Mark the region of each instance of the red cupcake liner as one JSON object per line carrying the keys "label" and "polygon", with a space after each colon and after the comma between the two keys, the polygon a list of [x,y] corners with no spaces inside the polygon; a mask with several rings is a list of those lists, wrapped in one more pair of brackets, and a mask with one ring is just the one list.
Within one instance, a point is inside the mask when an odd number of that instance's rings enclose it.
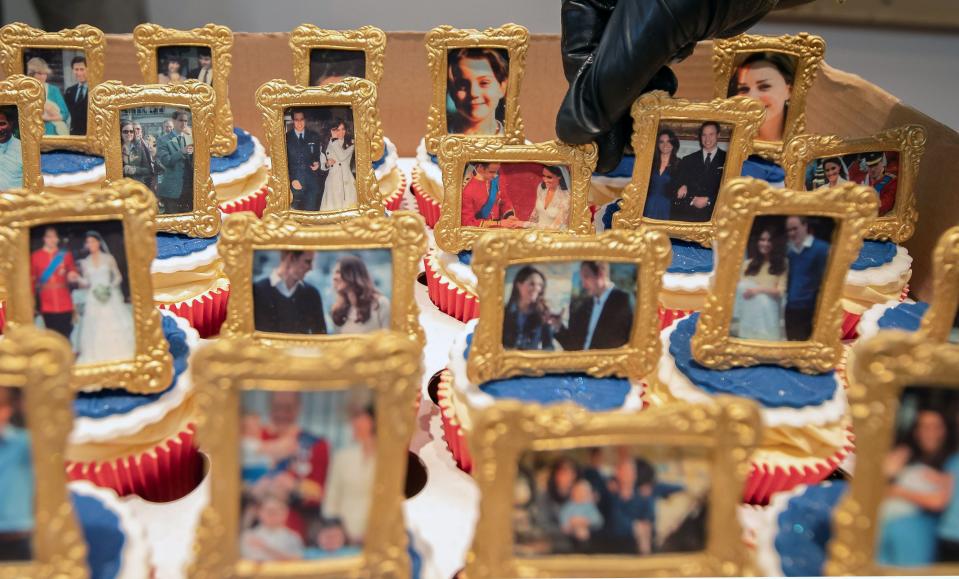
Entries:
{"label": "red cupcake liner", "polygon": [[[842,323],[842,340],[853,340],[858,338],[858,324],[861,319],[861,314],[854,314],[844,310],[844,315]],[[899,297],[899,301],[902,302],[908,297],[909,288],[908,283],[903,289]]]}
{"label": "red cupcake liner", "polygon": [[220,204],[219,209],[223,212],[228,214],[246,211],[252,211],[261,219],[267,203],[267,196],[271,190],[268,185],[264,185],[262,188],[248,195],[229,201]]}
{"label": "red cupcake liner", "polygon": [[[414,178],[411,183],[411,190],[416,201],[419,212],[424,218],[426,223],[430,228],[434,227],[440,216],[441,207],[439,203],[434,200],[422,191],[417,185],[417,180]],[[415,175],[417,170],[413,169]]]}
{"label": "red cupcake liner", "polygon": [[158,304],[159,308],[167,310],[187,320],[192,327],[197,330],[201,338],[207,338],[218,335],[221,327],[226,318],[230,287],[223,289],[216,289],[207,292],[197,298],[193,298],[189,300],[172,304]]}
{"label": "red cupcake liner", "polygon": [[467,322],[479,316],[479,301],[476,295],[455,285],[447,276],[443,275],[434,262],[430,254],[423,259],[426,273],[428,295],[431,301],[442,312],[462,322]]}
{"label": "red cupcake liner", "polygon": [[405,175],[402,175],[400,184],[395,192],[385,199],[385,206],[387,210],[392,211],[400,210],[404,195],[407,188],[407,183]]}
{"label": "red cupcake liner", "polygon": [[121,496],[136,495],[153,502],[168,502],[184,497],[199,485],[203,475],[203,458],[195,444],[195,426],[189,423],[185,430],[144,453],[103,462],[80,462],[66,461],[66,472],[69,480],[87,480],[98,486],[112,489]]}
{"label": "red cupcake liner", "polygon": [[447,369],[442,373],[437,393],[438,405],[440,409],[441,426],[444,440],[458,468],[468,474],[472,471],[473,463],[464,434],[456,419],[450,398],[449,390],[452,379]]}
{"label": "red cupcake liner", "polygon": [[658,308],[658,312],[660,323],[660,331],[668,327],[675,321],[689,315],[696,310],[691,310],[671,309],[660,306]]}

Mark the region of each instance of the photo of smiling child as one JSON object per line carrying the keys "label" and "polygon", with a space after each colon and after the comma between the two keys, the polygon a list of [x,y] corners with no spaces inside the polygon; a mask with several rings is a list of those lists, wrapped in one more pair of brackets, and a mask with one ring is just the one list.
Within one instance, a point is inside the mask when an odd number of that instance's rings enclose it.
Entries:
{"label": "photo of smiling child", "polygon": [[505,135],[505,115],[509,65],[509,52],[505,49],[474,47],[449,50],[448,55],[447,94],[447,131],[451,134],[484,135]]}

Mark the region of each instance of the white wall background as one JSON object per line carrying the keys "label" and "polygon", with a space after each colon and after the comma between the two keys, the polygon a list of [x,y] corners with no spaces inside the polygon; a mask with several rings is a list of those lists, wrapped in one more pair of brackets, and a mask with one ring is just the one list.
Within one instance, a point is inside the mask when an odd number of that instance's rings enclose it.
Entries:
{"label": "white wall background", "polygon": [[[487,0],[480,2],[461,0],[147,0],[151,21],[170,27],[188,28],[211,22],[227,25],[236,31],[269,32],[290,30],[302,22],[311,22],[327,28],[351,28],[366,24],[376,25],[388,31],[425,30],[441,24],[481,28],[511,21],[524,25],[535,33],[558,33],[560,29],[559,12],[560,0]],[[766,23],[756,27],[754,32],[774,35],[807,31],[822,35],[827,41],[827,61],[837,68],[856,73],[900,98],[908,104],[955,129],[959,129],[959,109],[955,95],[959,94],[959,33],[900,31],[883,28],[856,28],[797,23]],[[29,0],[3,0],[5,21],[23,21],[40,26]]]}

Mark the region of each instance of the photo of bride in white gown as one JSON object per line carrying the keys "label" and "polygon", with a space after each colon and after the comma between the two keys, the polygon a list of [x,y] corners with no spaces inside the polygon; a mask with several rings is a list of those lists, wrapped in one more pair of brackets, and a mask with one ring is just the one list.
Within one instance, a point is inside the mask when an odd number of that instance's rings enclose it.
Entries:
{"label": "photo of bride in white gown", "polygon": [[84,364],[130,359],[135,356],[135,344],[134,325],[130,308],[125,301],[121,285],[124,278],[117,263],[102,235],[98,231],[90,230],[85,233],[84,247],[88,255],[78,261],[78,288],[84,296],[82,309],[74,334],[74,347],[77,352],[77,363]]}
{"label": "photo of bride in white gown", "polygon": [[323,168],[328,172],[325,181],[325,187],[320,206],[320,211],[334,211],[355,207],[357,203],[355,170],[352,166],[355,149],[351,130],[347,128],[347,122],[340,119],[335,119],[328,124],[325,137],[329,139],[328,143],[323,153],[321,163]]}

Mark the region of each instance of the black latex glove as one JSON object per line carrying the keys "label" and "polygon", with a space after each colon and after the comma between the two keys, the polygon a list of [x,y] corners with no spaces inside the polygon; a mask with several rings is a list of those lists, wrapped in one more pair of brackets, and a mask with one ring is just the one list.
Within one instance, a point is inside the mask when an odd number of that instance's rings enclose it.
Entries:
{"label": "black latex glove", "polygon": [[672,95],[677,89],[676,77],[667,65],[689,55],[699,40],[741,34],[776,7],[792,7],[812,0],[564,0],[562,8],[562,48],[565,74],[570,86],[557,115],[556,132],[561,140],[574,144],[596,142],[599,148],[598,172],[612,171],[619,162],[631,134],[630,106],[641,94],[654,90],[666,90]]}

